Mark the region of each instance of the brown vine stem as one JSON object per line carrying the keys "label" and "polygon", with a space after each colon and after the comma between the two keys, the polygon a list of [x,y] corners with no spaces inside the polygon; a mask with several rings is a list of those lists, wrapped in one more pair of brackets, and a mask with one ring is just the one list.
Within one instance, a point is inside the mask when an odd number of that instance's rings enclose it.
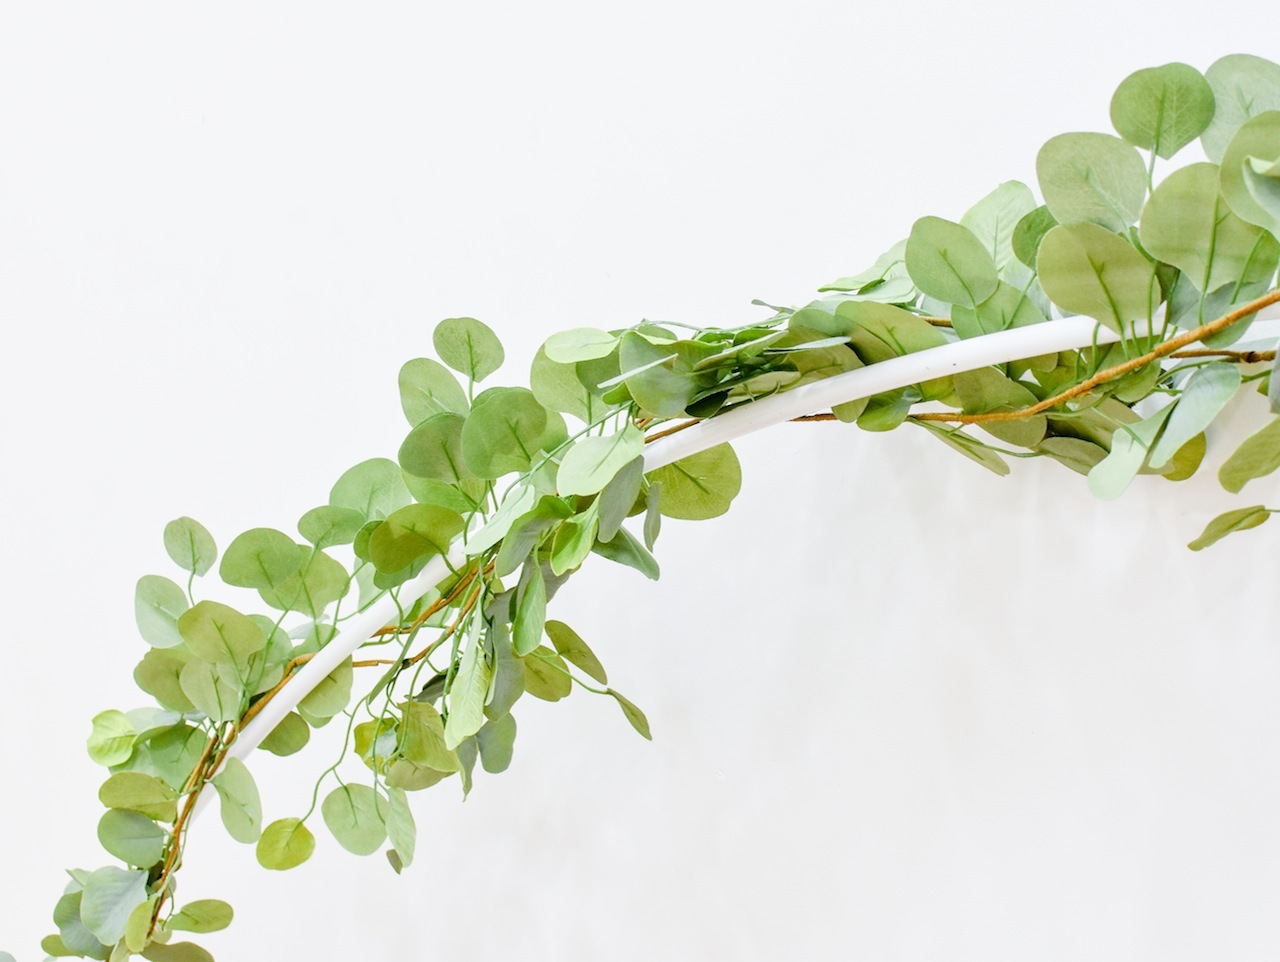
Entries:
{"label": "brown vine stem", "polygon": [[1251,351],[1245,352],[1221,350],[1198,349],[1176,352],[1169,356],[1176,359],[1185,358],[1217,357],[1244,364],[1270,362],[1275,360],[1277,352],[1273,350],[1263,351]]}
{"label": "brown vine stem", "polygon": [[918,420],[945,421],[965,423],[983,423],[1018,420],[1039,414],[1071,399],[1087,393],[1099,385],[1138,369],[1153,361],[1176,352],[1201,339],[1225,328],[1274,303],[1280,302],[1280,290],[1274,290],[1219,318],[1162,343],[1147,353],[1102,371],[1067,390],[1028,407],[1011,411],[990,412],[982,414],[966,414],[955,412],[923,413],[912,416]]}

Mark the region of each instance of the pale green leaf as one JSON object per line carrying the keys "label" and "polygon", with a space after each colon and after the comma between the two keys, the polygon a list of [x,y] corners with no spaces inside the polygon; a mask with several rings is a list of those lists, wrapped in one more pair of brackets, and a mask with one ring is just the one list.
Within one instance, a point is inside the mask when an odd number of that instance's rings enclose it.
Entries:
{"label": "pale green leaf", "polygon": [[197,933],[208,933],[225,929],[233,920],[234,912],[231,906],[223,901],[215,899],[203,899],[187,903],[182,909],[170,917],[165,925],[168,931],[187,931]]}
{"label": "pale green leaf", "polygon": [[135,592],[135,617],[140,634],[146,642],[156,648],[169,648],[182,644],[182,638],[177,626],[178,617],[190,607],[184,590],[168,578],[155,575],[146,575],[138,580]]}
{"label": "pale green leaf", "polygon": [[320,719],[331,718],[346,708],[350,700],[354,677],[352,659],[348,658],[343,661],[310,692],[299,703],[299,707],[313,718]]}
{"label": "pale green leaf", "polygon": [[416,822],[409,804],[406,792],[402,789],[390,788],[387,794],[387,830],[388,838],[401,863],[401,868],[407,867],[412,863],[416,849],[417,831]]}
{"label": "pale green leaf", "polygon": [[572,690],[572,681],[566,665],[560,656],[543,645],[523,659],[525,669],[524,686],[527,693],[542,700],[557,701],[569,695]]}
{"label": "pale green leaf", "polygon": [[156,864],[163,856],[168,834],[151,819],[139,812],[122,809],[111,809],[104,814],[97,828],[98,838],[104,849],[113,856],[130,865],[146,869]]}
{"label": "pale green leaf", "polygon": [[626,517],[630,515],[640,496],[644,474],[644,457],[639,455],[617,472],[600,493],[599,502],[599,524],[597,534],[598,539],[603,542],[610,542],[617,533]]}
{"label": "pale green leaf", "polygon": [[629,422],[621,431],[606,437],[585,437],[574,443],[563,457],[557,477],[560,496],[589,495],[599,493],[620,470],[642,454],[644,446],[643,433]]}
{"label": "pale green leaf", "polygon": [[238,535],[227,548],[219,568],[220,575],[227,584],[258,589],[270,589],[275,588],[300,571],[308,556],[308,550],[283,532],[268,528],[255,528]]}
{"label": "pale green leaf", "polygon": [[974,234],[991,256],[998,271],[1003,271],[1015,259],[1013,238],[1016,227],[1024,217],[1036,210],[1037,206],[1034,196],[1028,186],[1019,181],[1008,181],[1001,184],[967,211],[959,223]]}
{"label": "pale green leaf", "polygon": [[1280,467],[1280,418],[1275,418],[1261,429],[1244,440],[1222,465],[1219,471],[1220,484],[1229,492],[1238,493],[1248,481],[1268,475]]}
{"label": "pale green leaf", "polygon": [[688,520],[708,519],[725,513],[741,488],[741,469],[736,455],[728,443],[724,443],[685,458],[649,473],[650,484],[662,484],[660,511],[666,517]]}
{"label": "pale green leaf", "polygon": [[998,278],[992,254],[968,228],[940,218],[930,216],[921,218],[914,223],[906,248],[906,266],[916,287],[929,296],[950,303],[974,307],[995,292]]}
{"label": "pale green leaf", "polygon": [[211,535],[199,522],[184,516],[169,522],[164,531],[164,543],[166,551],[175,564],[184,569],[197,575],[204,575],[210,570],[217,557],[216,545]]}
{"label": "pale green leaf", "polygon": [[315,848],[315,837],[302,821],[295,817],[276,820],[265,828],[257,844],[256,855],[258,862],[265,868],[273,870],[288,870],[304,863],[311,857]]}
{"label": "pale green leaf", "polygon": [[153,696],[163,707],[176,711],[192,711],[194,706],[182,691],[180,683],[180,671],[193,658],[186,648],[158,648],[150,650],[136,667],[133,674],[135,682],[141,690]]}
{"label": "pale green leaf", "polygon": [[445,730],[445,746],[450,749],[456,749],[460,742],[477,732],[484,721],[484,706],[492,675],[492,670],[486,659],[478,633],[473,632],[462,657],[460,666],[448,697],[449,710]]}
{"label": "pale green leaf", "polygon": [[325,505],[313,509],[304,514],[298,523],[299,533],[310,543],[319,549],[352,543],[365,521],[364,515],[354,509]]}
{"label": "pale green leaf", "polygon": [[1151,446],[1170,412],[1170,407],[1165,407],[1154,414],[1125,428],[1115,430],[1109,454],[1092,468],[1088,475],[1088,486],[1095,496],[1103,500],[1114,500],[1124,492],[1142,467]]}
{"label": "pale green leaf", "polygon": [[547,595],[545,582],[540,565],[532,561],[526,563],[527,576],[524,580],[520,593],[513,625],[513,649],[518,656],[524,656],[538,647],[541,641],[546,615]]}
{"label": "pale green leaf", "polygon": [[243,668],[248,662],[249,657],[266,646],[266,639],[262,630],[252,619],[221,603],[210,601],[202,601],[179,617],[178,627],[191,653],[197,658],[207,662],[228,664]]}
{"label": "pale green leaf", "polygon": [[138,734],[133,725],[125,714],[117,710],[109,710],[97,714],[92,721],[92,730],[87,742],[88,753],[91,759],[98,764],[109,767],[121,764],[127,761],[133,752],[134,744]]}
{"label": "pale green leaf", "polygon": [[1241,386],[1241,375],[1237,365],[1221,362],[1198,368],[1189,378],[1175,403],[1162,432],[1151,451],[1148,461],[1150,468],[1159,469],[1168,464],[1180,449],[1209,426]]}
{"label": "pale green leaf", "polygon": [[176,817],[176,804],[177,792],[156,777],[142,773],[125,771],[114,774],[104,782],[99,791],[99,799],[106,808],[136,811],[154,820],[172,822]]}
{"label": "pale green leaf", "polygon": [[1067,133],[1053,137],[1041,148],[1036,161],[1037,176],[1046,205],[1056,220],[1063,225],[1095,224],[1112,231],[1122,231],[1137,220],[1146,194],[1147,176],[1142,158],[1133,146],[1114,136],[1098,133]]}
{"label": "pale green leaf", "polygon": [[398,451],[398,459],[403,471],[417,478],[437,480],[455,485],[475,477],[464,459],[462,445],[462,436],[465,419],[459,415],[447,412],[433,415],[419,423],[408,435]]}
{"label": "pale green leaf", "polygon": [[84,884],[79,915],[84,925],[94,937],[106,945],[113,945],[123,938],[129,917],[137,905],[147,901],[146,883],[147,871],[103,867],[92,872]]}
{"label": "pale green leaf", "polygon": [[546,633],[553,643],[558,654],[581,670],[586,674],[603,685],[608,684],[606,671],[594,652],[572,628],[563,622],[556,620],[548,620],[545,626]]}
{"label": "pale green leaf", "polygon": [[1038,258],[1038,276],[1046,293],[1064,312],[1089,316],[1115,331],[1122,333],[1133,320],[1148,318],[1158,299],[1154,266],[1126,239],[1094,224],[1054,227],[1041,242]]}
{"label": "pale green leaf", "polygon": [[446,743],[444,724],[440,715],[432,705],[426,702],[414,700],[404,704],[395,745],[396,753],[418,766],[424,766],[446,773],[458,770],[459,765],[456,753]]}
{"label": "pale green leaf", "polygon": [[229,835],[238,842],[249,844],[255,843],[261,835],[263,816],[259,792],[254,778],[242,761],[234,757],[229,757],[220,772],[212,778],[212,783],[220,798],[222,821]]}
{"label": "pale green leaf", "polygon": [[179,675],[179,683],[183,693],[197,709],[217,723],[238,721],[247,699],[237,668],[231,664],[194,660],[183,666]]}
{"label": "pale green leaf", "polygon": [[1209,125],[1215,114],[1214,91],[1199,71],[1189,65],[1176,62],[1137,71],[1122,81],[1112,98],[1110,112],[1112,123],[1118,133],[1135,146],[1153,151],[1166,160],[1201,135]]}
{"label": "pale green leaf", "polygon": [[447,368],[435,361],[427,358],[417,358],[406,362],[399,371],[398,383],[401,402],[404,414],[412,427],[434,415],[444,412],[465,415],[470,408],[465,392],[454,375]]}
{"label": "pale green leaf", "polygon": [[612,561],[634,568],[651,580],[658,580],[660,576],[660,568],[655,558],[626,528],[621,528],[609,542],[596,541],[591,550]]}
{"label": "pale green leaf", "polygon": [[1280,109],[1258,114],[1243,125],[1229,143],[1221,164],[1219,185],[1223,196],[1233,212],[1243,220],[1262,227],[1274,233],[1280,230],[1280,219],[1271,206],[1261,204],[1250,188],[1246,173],[1255,173],[1249,159],[1258,158],[1273,160],[1280,156]]}
{"label": "pale green leaf", "polygon": [[544,349],[539,350],[532,363],[530,374],[530,388],[538,402],[548,409],[568,414],[587,424],[593,423],[608,407],[591,393],[579,378],[576,364],[555,361],[548,357]]}
{"label": "pale green leaf", "polygon": [[163,943],[155,942],[146,947],[142,954],[150,962],[214,962],[213,956],[206,950],[192,942]]}
{"label": "pale green leaf", "polygon": [[321,807],[321,814],[329,830],[342,847],[356,855],[369,855],[378,850],[386,839],[386,804],[381,794],[371,787],[358,784],[351,784],[335,788],[324,800]]}
{"label": "pale green leaf", "polygon": [[382,519],[412,500],[397,463],[385,458],[374,458],[360,463],[344,473],[332,488],[329,500],[330,505],[355,510],[368,521]]}
{"label": "pale green leaf", "polygon": [[552,335],[543,346],[543,350],[548,358],[557,363],[566,364],[606,357],[613,351],[619,341],[617,337],[604,331],[588,328],[577,328]]}
{"label": "pale green leaf", "polygon": [[1188,544],[1189,549],[1197,551],[1213,544],[1232,533],[1255,527],[1269,520],[1271,512],[1262,505],[1255,505],[1226,512],[1216,517],[1209,522],[1202,534]]}
{"label": "pale green leaf", "polygon": [[1209,67],[1205,76],[1214,94],[1216,104],[1212,121],[1200,138],[1210,161],[1221,163],[1231,140],[1246,121],[1263,112],[1280,109],[1280,66],[1263,58],[1247,54],[1231,54],[1221,58]]}
{"label": "pale green leaf", "polygon": [[644,713],[635,705],[616,691],[611,689],[607,692],[617,701],[627,720],[638,733],[648,740],[652,740],[652,736],[649,723]]}
{"label": "pale green leaf", "polygon": [[505,355],[500,341],[492,329],[473,317],[446,318],[436,326],[433,332],[433,345],[437,354],[445,364],[474,381],[481,381],[500,367]]}
{"label": "pale green leaf", "polygon": [[372,561],[379,571],[389,573],[398,572],[427,557],[447,554],[452,540],[463,530],[464,520],[457,512],[436,505],[412,504],[399,509],[389,516],[384,523],[375,530],[369,540],[368,550]]}
{"label": "pale green leaf", "polygon": [[566,521],[557,528],[552,541],[551,568],[554,575],[563,575],[578,568],[589,555],[595,542],[598,529],[598,501],[594,501],[585,511]]}
{"label": "pale green leaf", "polygon": [[549,443],[548,428],[552,423],[546,410],[529,390],[522,388],[491,388],[477,397],[472,411],[463,425],[461,440],[463,454],[467,468],[480,478],[495,479],[509,473],[527,471],[544,444]]}
{"label": "pale green leaf", "polygon": [[1044,237],[1053,227],[1057,226],[1057,222],[1046,206],[1040,206],[1024,216],[1015,227],[1012,238],[1012,248],[1017,259],[1028,268],[1035,269],[1039,247]]}

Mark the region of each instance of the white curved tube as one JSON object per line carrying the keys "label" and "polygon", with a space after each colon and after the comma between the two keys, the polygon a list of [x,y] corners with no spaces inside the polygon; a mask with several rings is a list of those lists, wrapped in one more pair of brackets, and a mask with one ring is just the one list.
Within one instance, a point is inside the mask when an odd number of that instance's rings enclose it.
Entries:
{"label": "white curved tube", "polygon": [[[1070,317],[953,342],[939,347],[893,358],[756,401],[646,445],[644,459],[647,472],[754,431],[844,403],[947,375],[1039,355],[1117,342],[1120,335],[1086,317]],[[295,675],[235,740],[228,755],[244,760],[295,706],[378,629],[397,620],[397,599],[385,595],[351,621]],[[430,560],[420,574],[398,588],[399,607],[407,609],[466,561],[460,541],[455,543],[446,559],[438,556]],[[1280,316],[1280,309],[1259,311],[1259,318]]]}

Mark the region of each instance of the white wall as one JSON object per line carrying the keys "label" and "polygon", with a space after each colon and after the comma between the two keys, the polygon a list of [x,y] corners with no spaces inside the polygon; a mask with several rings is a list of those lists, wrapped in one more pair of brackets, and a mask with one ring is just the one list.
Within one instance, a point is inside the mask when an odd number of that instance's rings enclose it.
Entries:
{"label": "white wall", "polygon": [[[6,445],[0,503],[9,620],[0,682],[1,946],[32,960],[68,866],[97,866],[98,771],[82,750],[94,712],[134,704],[133,580],[166,567],[159,532],[172,516],[197,516],[222,540],[257,524],[289,528],[350,463],[394,451],[403,433],[394,380],[401,361],[428,352],[431,323],[457,313],[481,317],[507,340],[515,384],[542,337],[558,329],[656,318],[713,324],[751,320],[750,298],[802,303],[822,282],[865,266],[925,212],[954,217],[1002,179],[1032,180],[1035,151],[1054,132],[1106,128],[1110,91],[1132,69],[1180,59],[1202,67],[1233,50],[1269,53],[1254,37],[1273,11],[1254,0],[1193,19],[1129,0],[1073,4],[684,3],[606,4],[7,4],[0,12],[0,408]],[[1179,487],[1151,478],[1114,505],[1092,501],[1080,478],[1054,465],[1021,463],[1002,481],[910,428],[881,437],[834,425],[795,425],[741,442],[746,484],[729,517],[701,525],[669,523],[660,544],[661,583],[593,562],[554,605],[598,649],[617,687],[647,709],[657,738],[648,745],[602,700],[523,705],[513,770],[481,780],[464,806],[451,787],[418,798],[425,856],[399,880],[379,858],[355,859],[322,835],[318,857],[294,874],[268,874],[211,819],[191,838],[182,896],[229,898],[240,912],[233,929],[205,941],[223,961],[268,958],[1078,960],[1272,959],[1280,948],[1277,601],[1273,562],[1280,531],[1263,528],[1196,555],[1181,546],[1230,501],[1208,476]],[[270,819],[299,812],[318,754],[301,765],[264,757],[258,769]]]}

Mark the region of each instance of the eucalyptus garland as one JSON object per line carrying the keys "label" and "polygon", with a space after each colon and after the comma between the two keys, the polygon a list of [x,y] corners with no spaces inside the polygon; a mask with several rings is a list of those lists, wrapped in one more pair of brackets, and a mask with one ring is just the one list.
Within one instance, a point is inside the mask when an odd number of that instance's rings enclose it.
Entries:
{"label": "eucalyptus garland", "polygon": [[[1035,160],[1042,204],[1022,182],[1004,182],[956,221],[924,216],[869,269],[824,286],[818,299],[798,308],[767,306],[768,316],[733,329],[642,322],[622,330],[577,329],[552,335],[536,353],[526,386],[487,386],[505,359],[496,333],[474,318],[448,318],[433,329],[435,355],[404,364],[398,383],[409,430],[396,458],[362,461],[336,480],[327,503],[300,516],[297,534],[261,527],[238,534],[221,552],[204,526],[184,516],[164,528],[163,545],[182,576],[146,575],[136,585],[137,627],[148,647],[133,675],[153,704],[130,711],[106,710],[93,718],[88,755],[109,770],[101,789],[100,843],[120,864],[71,872],[43,947],[50,957],[203,961],[212,957],[181,934],[214,932],[232,922],[232,907],[214,898],[178,903],[176,879],[196,798],[216,792],[225,829],[268,869],[289,870],[312,856],[318,822],[355,855],[384,854],[397,874],[413,862],[416,830],[409,795],[451,780],[470,792],[475,767],[498,774],[511,763],[521,696],[560,701],[577,688],[614,700],[633,729],[650,738],[644,712],[613,688],[599,658],[570,625],[547,617],[553,595],[593,554],[658,578],[653,550],[664,519],[701,520],[723,515],[740,489],[740,464],[727,444],[645,473],[645,442],[775,393],[909,353],[1070,314],[1089,316],[1121,340],[942,377],[812,414],[878,433],[911,424],[995,474],[1009,474],[1008,458],[1047,457],[1084,476],[1095,496],[1117,498],[1139,473],[1185,480],[1201,465],[1207,429],[1245,384],[1280,403],[1273,346],[1240,343],[1257,311],[1280,300],[1280,66],[1255,56],[1231,54],[1202,73],[1179,62],[1139,71],[1122,81],[1110,104],[1113,133],[1064,133],[1046,142]],[[300,702],[261,744],[270,753],[287,756],[304,748],[313,729],[332,723],[346,730],[341,757],[326,761],[308,810],[267,821],[252,773],[227,752],[239,734],[348,620],[412,578],[462,540],[465,557],[433,591],[405,608]],[[1272,417],[1221,464],[1220,484],[1233,494],[1280,466],[1280,417]],[[1197,551],[1233,532],[1263,524],[1277,509],[1258,504],[1235,508],[1215,518],[1189,546]],[[224,585],[248,590],[237,608],[204,596],[214,570]],[[1166,171],[1159,166],[1198,139],[1208,159]]]}

